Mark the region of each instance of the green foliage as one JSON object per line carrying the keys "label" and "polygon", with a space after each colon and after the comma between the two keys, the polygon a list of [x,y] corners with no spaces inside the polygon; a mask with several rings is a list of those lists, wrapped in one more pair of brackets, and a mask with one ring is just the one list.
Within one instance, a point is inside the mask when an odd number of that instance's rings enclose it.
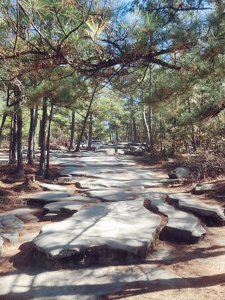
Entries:
{"label": "green foliage", "polygon": [[[3,0],[0,5],[0,36],[1,40],[0,51],[0,85],[2,104],[8,96],[8,90],[13,96],[14,80],[19,80],[23,88],[24,137],[27,138],[29,113],[29,108],[40,103],[43,97],[47,97],[49,102],[53,103],[55,111],[52,126],[52,138],[57,141],[69,136],[71,109],[76,111],[76,133],[78,137],[94,88],[96,92],[91,111],[93,115],[93,138],[104,139],[117,135],[122,139],[132,139],[136,129],[138,141],[146,140],[146,130],[142,118],[145,110],[153,141],[157,150],[164,148],[169,152],[175,147],[177,152],[192,147],[202,149],[211,148],[216,151],[221,151],[223,145],[224,97],[224,72],[225,68],[224,45],[224,1],[202,1],[198,0],[170,1],[133,1],[125,6],[114,1],[23,0],[19,1]],[[10,118],[8,119],[4,131],[4,137],[9,135]],[[6,109],[12,115],[13,107],[7,108],[3,104],[1,114]],[[221,145],[217,150],[214,145]]]}

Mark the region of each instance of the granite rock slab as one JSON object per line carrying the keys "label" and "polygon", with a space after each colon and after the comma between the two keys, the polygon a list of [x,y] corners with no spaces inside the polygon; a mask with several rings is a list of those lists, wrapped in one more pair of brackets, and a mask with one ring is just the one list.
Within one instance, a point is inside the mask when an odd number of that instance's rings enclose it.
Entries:
{"label": "granite rock slab", "polygon": [[63,192],[51,191],[47,191],[45,192],[41,192],[33,194],[26,196],[21,196],[21,198],[26,199],[27,199],[30,204],[37,204],[44,205],[48,203],[56,202],[71,201],[78,201],[95,203],[99,203],[101,201],[87,196],[84,196],[80,194],[71,194]]}
{"label": "granite rock slab", "polygon": [[52,265],[56,267],[63,260],[75,264],[87,265],[92,264],[114,264],[140,260],[145,258],[150,249],[154,248],[156,242],[158,238],[159,230],[161,222],[161,218],[145,209],[143,205],[143,201],[134,201],[130,202],[104,203],[85,208],[79,211],[68,219],[57,223],[45,225],[38,236],[34,238],[33,242],[37,250],[35,256],[38,262],[43,262],[44,266]]}
{"label": "granite rock slab", "polygon": [[193,214],[182,211],[164,202],[164,200],[159,199],[155,199],[151,201],[151,208],[156,211],[168,217],[168,222],[162,230],[159,236],[164,240],[175,240],[179,242],[184,242],[195,243],[199,241],[199,239],[203,238],[206,233],[205,229],[203,227],[200,223],[198,219]]}
{"label": "granite rock slab", "polygon": [[169,194],[168,197],[168,202],[173,205],[174,205],[181,210],[191,212],[199,216],[200,217],[204,217],[209,219],[218,225],[225,225],[225,219],[224,210],[223,208],[219,206],[215,206],[204,203],[200,203],[200,200],[195,198],[191,195],[186,195],[181,193],[178,193],[174,194]]}
{"label": "granite rock slab", "polygon": [[24,226],[24,222],[18,218],[13,214],[10,211],[8,214],[8,212],[0,215],[0,255],[2,254],[3,250],[4,243],[4,239],[6,239],[11,243],[13,243],[17,241],[19,237],[19,235],[18,231],[19,231],[23,230]]}
{"label": "granite rock slab", "polygon": [[12,231],[14,230],[19,231],[23,230],[24,226],[24,222],[15,216],[14,214],[10,213],[5,213],[0,215],[0,235],[1,233],[1,232]]}
{"label": "granite rock slab", "polygon": [[93,190],[86,192],[86,195],[90,197],[96,198],[102,200],[100,201],[109,202],[126,201],[133,200],[137,198],[137,195],[127,192],[122,189],[103,189],[101,190]]}
{"label": "granite rock slab", "polygon": [[71,212],[79,211],[84,205],[85,204],[77,201],[64,201],[62,202],[55,202],[47,204],[43,207],[45,211],[47,211],[49,213],[57,213],[57,214],[64,211],[73,211]]}
{"label": "granite rock slab", "polygon": [[71,190],[66,186],[55,184],[39,183],[39,186],[43,187],[45,190],[50,191],[57,191],[68,192]]}
{"label": "granite rock slab", "polygon": [[217,191],[217,187],[215,183],[209,183],[205,182],[207,183],[198,183],[194,189],[193,188],[193,193],[196,194],[200,195],[206,193],[212,192],[213,191]]}
{"label": "granite rock slab", "polygon": [[190,176],[190,169],[187,167],[178,167],[173,170],[169,172],[168,176],[170,179],[185,178]]}
{"label": "granite rock slab", "polygon": [[36,223],[39,219],[34,215],[36,211],[36,209],[27,207],[19,207],[19,208],[12,210],[11,213],[15,215],[18,218],[24,222],[30,222],[35,221]]}
{"label": "granite rock slab", "polygon": [[1,234],[0,232],[1,237],[5,238],[6,239],[11,243],[15,243],[17,240],[18,242],[19,234],[18,232],[2,232]]}

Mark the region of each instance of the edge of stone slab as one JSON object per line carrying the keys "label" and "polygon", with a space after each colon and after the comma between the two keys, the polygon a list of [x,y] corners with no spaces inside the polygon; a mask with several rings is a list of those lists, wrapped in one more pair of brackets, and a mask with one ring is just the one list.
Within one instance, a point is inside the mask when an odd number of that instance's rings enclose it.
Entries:
{"label": "edge of stone slab", "polygon": [[[113,240],[107,244],[103,241],[103,243],[96,246],[91,245],[90,247],[81,247],[79,250],[75,245],[72,249],[68,248],[63,249],[57,254],[53,256],[47,249],[43,248],[39,248],[39,246],[34,243],[35,252],[34,255],[35,261],[42,267],[49,269],[72,268],[89,266],[90,265],[111,265],[126,264],[138,262],[145,260],[149,253],[154,249],[156,245],[158,240],[161,223],[161,219],[159,216],[148,211],[142,204],[141,207],[149,213],[150,219],[152,213],[156,219],[154,228],[150,228],[150,232],[149,237],[138,244],[140,245],[132,246],[128,244],[123,247],[119,244],[117,245],[116,240]],[[108,203],[104,203],[103,206],[107,207]]]}

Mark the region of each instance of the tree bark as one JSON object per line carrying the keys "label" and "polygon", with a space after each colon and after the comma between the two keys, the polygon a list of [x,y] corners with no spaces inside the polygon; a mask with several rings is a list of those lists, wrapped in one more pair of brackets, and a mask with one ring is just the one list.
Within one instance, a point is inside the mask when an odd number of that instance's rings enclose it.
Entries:
{"label": "tree bark", "polygon": [[53,113],[53,109],[54,105],[52,101],[51,106],[50,114],[49,118],[48,131],[47,135],[46,148],[47,154],[46,159],[46,163],[45,178],[48,179],[49,179],[50,173],[50,145],[51,129],[51,125]]}
{"label": "tree bark", "polygon": [[150,148],[151,139],[149,127],[146,117],[145,109],[143,106],[143,111],[142,113],[144,125],[147,136],[147,139],[146,144],[148,152],[150,152],[151,146]]}
{"label": "tree bark", "polygon": [[17,131],[17,175],[20,175],[18,176],[23,177],[24,175],[23,161],[22,142],[22,128],[23,124],[22,119],[22,105],[21,92],[19,91],[17,91],[18,102],[17,111],[17,126],[18,124]]}
{"label": "tree bark", "polygon": [[172,135],[172,139],[171,154],[170,152],[171,157],[175,157],[176,151],[176,141],[177,139],[176,135],[176,131],[177,121],[175,117],[173,121],[174,133]]}
{"label": "tree bark", "polygon": [[30,110],[30,126],[29,131],[28,148],[28,163],[29,165],[33,165],[34,163],[35,140],[36,129],[37,123],[38,112],[38,108],[35,104]]}
{"label": "tree bark", "polygon": [[12,164],[16,163],[17,159],[17,114],[15,109],[14,108],[14,113],[12,117],[10,133],[10,141],[9,158],[9,163]]}
{"label": "tree bark", "polygon": [[95,93],[97,89],[97,88],[96,86],[94,90],[93,90],[91,99],[86,113],[80,134],[78,140],[76,148],[76,150],[74,151],[78,152],[80,151],[80,147],[81,143],[85,130],[86,125],[91,109],[94,99]]}
{"label": "tree bark", "polygon": [[74,149],[75,143],[75,136],[74,138],[75,132],[75,112],[74,110],[72,111],[71,122],[70,141],[69,149],[71,150]]}
{"label": "tree bark", "polygon": [[2,134],[4,126],[7,116],[7,112],[4,112],[2,119],[2,120],[0,128],[0,150],[2,146]]}
{"label": "tree bark", "polygon": [[41,152],[39,166],[39,175],[44,177],[45,175],[46,156],[46,132],[47,114],[47,99],[45,96],[43,99],[42,116],[40,134],[41,132],[40,137],[41,135],[40,142]]}
{"label": "tree bark", "polygon": [[91,149],[92,144],[93,128],[93,114],[91,111],[89,114],[89,126],[88,141],[88,149]]}
{"label": "tree bark", "polygon": [[132,106],[131,111],[131,132],[132,142],[137,143],[137,134],[136,121],[135,114],[134,101],[132,97],[130,100],[131,108]]}

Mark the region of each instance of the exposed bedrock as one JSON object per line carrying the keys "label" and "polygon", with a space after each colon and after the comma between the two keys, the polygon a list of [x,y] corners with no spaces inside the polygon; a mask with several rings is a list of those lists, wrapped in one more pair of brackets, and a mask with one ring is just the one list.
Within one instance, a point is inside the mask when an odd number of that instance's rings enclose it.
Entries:
{"label": "exposed bedrock", "polygon": [[68,219],[58,223],[45,225],[42,229],[41,233],[33,240],[36,250],[34,255],[37,262],[43,266],[49,268],[58,268],[65,267],[84,266],[93,264],[110,265],[125,263],[129,263],[145,259],[149,251],[154,248],[157,241],[161,224],[161,218],[157,215],[147,210],[143,205],[143,201],[138,200],[136,201],[129,201],[113,203],[102,203],[81,210]]}
{"label": "exposed bedrock", "polygon": [[196,217],[190,213],[184,212],[173,207],[174,206],[169,205],[162,200],[158,199],[151,200],[151,206],[155,211],[159,212],[168,217],[168,221],[160,233],[160,238],[164,240],[172,240],[181,242],[194,243],[198,242],[199,239],[203,238],[206,233],[205,229],[203,227],[200,223],[197,217]]}
{"label": "exposed bedrock", "polygon": [[212,225],[223,226],[225,223],[225,217],[223,209],[219,206],[215,205],[216,206],[210,205],[212,204],[209,205],[203,202],[201,203],[198,199],[191,195],[187,194],[179,193],[175,193],[177,194],[170,194],[169,193],[167,202],[175,206],[179,209],[185,211],[190,212],[200,217],[204,220],[207,225]]}

